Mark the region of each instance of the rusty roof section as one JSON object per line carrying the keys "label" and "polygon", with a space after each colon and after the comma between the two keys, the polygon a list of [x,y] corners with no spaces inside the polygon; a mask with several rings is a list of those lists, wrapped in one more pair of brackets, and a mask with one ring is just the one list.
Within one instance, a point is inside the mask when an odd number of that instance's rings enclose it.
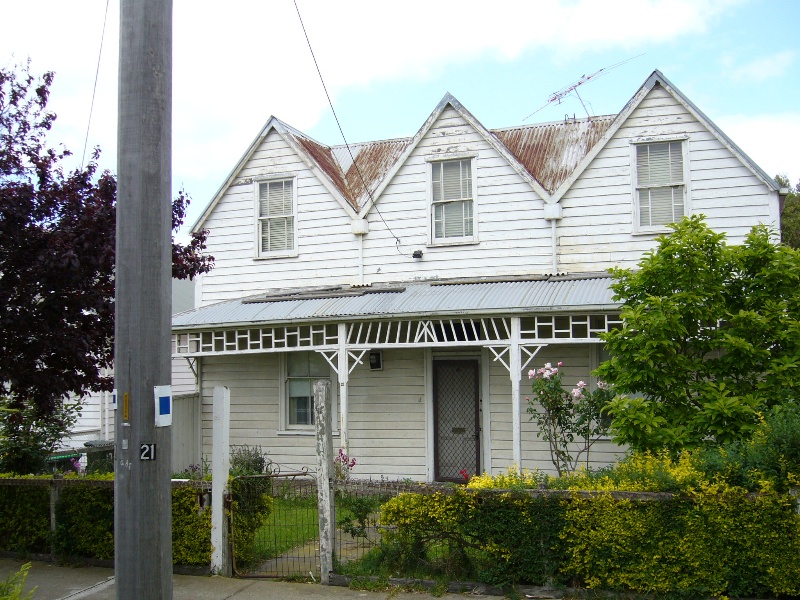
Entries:
{"label": "rusty roof section", "polygon": [[297,142],[329,177],[333,183],[341,192],[346,199],[355,210],[359,208],[354,196],[350,192],[346,179],[338,163],[334,157],[330,147],[318,143],[311,139],[293,132],[287,132],[287,135],[291,135]]}
{"label": "rusty roof section", "polygon": [[401,155],[410,142],[410,138],[387,140],[358,145],[358,153],[353,152],[356,161],[347,168],[345,177],[353,197],[357,202],[358,207],[364,206],[374,191]]}
{"label": "rusty roof section", "polygon": [[[519,127],[488,130],[499,140],[530,175],[537,180],[546,191],[552,194],[573,172],[580,162],[607,131],[616,117],[612,115]],[[296,130],[286,131],[328,177],[351,206],[357,211],[364,206],[412,141],[411,137],[352,144],[349,149],[344,145],[328,147],[313,140]]]}
{"label": "rusty roof section", "polygon": [[577,119],[573,119],[562,122],[490,130],[534,178],[551,194],[571,175],[577,166],[610,127],[616,115]]}

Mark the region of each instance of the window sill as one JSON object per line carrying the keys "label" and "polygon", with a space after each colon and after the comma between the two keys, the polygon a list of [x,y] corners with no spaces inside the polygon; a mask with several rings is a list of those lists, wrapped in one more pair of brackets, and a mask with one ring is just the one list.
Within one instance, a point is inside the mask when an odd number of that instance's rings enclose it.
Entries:
{"label": "window sill", "polygon": [[300,254],[296,251],[288,253],[279,253],[266,255],[254,256],[252,260],[259,261],[270,260],[274,259],[287,258],[295,258]]}
{"label": "window sill", "polygon": [[479,240],[475,239],[470,239],[468,240],[440,241],[432,242],[426,245],[431,248],[439,247],[458,246],[479,245]]}
{"label": "window sill", "polygon": [[656,227],[645,229],[636,229],[632,231],[632,235],[637,236],[649,236],[669,234],[672,230],[665,226],[661,227]]}
{"label": "window sill", "polygon": [[[296,430],[293,429],[289,430],[279,430],[275,432],[279,436],[287,436],[310,437],[314,437],[316,434],[315,430],[311,429],[298,429]],[[339,437],[339,431],[337,430],[332,432],[333,437]]]}

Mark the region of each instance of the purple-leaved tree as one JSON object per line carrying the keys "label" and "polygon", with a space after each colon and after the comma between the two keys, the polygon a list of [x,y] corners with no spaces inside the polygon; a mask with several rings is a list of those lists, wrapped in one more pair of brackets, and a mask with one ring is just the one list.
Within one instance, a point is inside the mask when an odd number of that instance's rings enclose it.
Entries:
{"label": "purple-leaved tree", "polygon": [[[88,165],[66,173],[61,163],[71,153],[63,147],[48,147],[46,137],[56,117],[46,109],[54,74],[50,71],[37,80],[26,66],[0,70],[0,397],[11,424],[27,415],[40,420],[60,413],[66,395],[110,389],[112,382],[100,371],[111,364],[113,356],[116,179],[111,172],[98,170],[99,150],[95,150]],[[173,277],[186,279],[211,270],[214,258],[204,254],[207,232],[195,232],[187,245],[173,242]],[[173,203],[173,232],[181,226],[191,198],[182,190]]]}

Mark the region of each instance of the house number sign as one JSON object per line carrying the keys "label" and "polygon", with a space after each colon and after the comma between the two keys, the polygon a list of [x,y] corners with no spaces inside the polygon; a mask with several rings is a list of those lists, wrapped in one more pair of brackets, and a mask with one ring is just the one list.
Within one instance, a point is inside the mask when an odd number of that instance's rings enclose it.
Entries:
{"label": "house number sign", "polygon": [[152,461],[156,460],[156,444],[140,444],[140,460],[145,461]]}

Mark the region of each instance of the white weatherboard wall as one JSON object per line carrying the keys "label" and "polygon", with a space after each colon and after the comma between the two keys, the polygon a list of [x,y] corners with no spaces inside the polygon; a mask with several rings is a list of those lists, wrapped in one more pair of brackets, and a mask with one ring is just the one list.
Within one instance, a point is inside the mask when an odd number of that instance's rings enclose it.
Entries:
{"label": "white weatherboard wall", "polygon": [[[371,371],[366,364],[356,366],[350,376],[349,416],[350,454],[358,461],[353,473],[358,478],[380,477],[425,479],[425,407],[423,369],[423,352],[414,350],[384,351],[384,371]],[[225,385],[231,390],[231,445],[260,446],[283,471],[311,467],[316,463],[314,429],[301,433],[279,431],[279,368],[279,356],[275,354],[223,357],[207,357],[203,359],[203,454],[211,456],[212,399],[214,386]],[[338,434],[333,443],[338,446]]]}
{"label": "white weatherboard wall", "polygon": [[[370,232],[364,239],[365,269],[367,282],[380,282],[439,277],[469,277],[549,272],[551,261],[549,224],[543,218],[543,201],[498,152],[452,108],[446,108],[422,139],[381,195],[377,202],[380,213],[392,229],[390,233],[374,210],[369,214]],[[475,155],[473,167],[476,175],[475,200],[476,230],[480,243],[449,245],[429,245],[430,209],[428,171],[430,158],[446,159],[450,155],[457,159],[469,155]],[[422,260],[410,258],[412,251],[418,249],[424,251]],[[392,233],[402,240],[399,253]]]}
{"label": "white weatherboard wall", "polygon": [[[215,268],[202,278],[202,305],[240,297],[270,288],[357,283],[358,255],[357,237],[351,233],[350,218],[342,207],[311,171],[306,164],[276,132],[272,131],[237,175],[236,179],[203,225],[210,233],[207,252],[215,257]],[[254,178],[277,174],[297,177],[297,257],[256,259]]]}
{"label": "white weatherboard wall", "polygon": [[[349,377],[349,408],[350,456],[357,459],[353,477],[426,480],[429,465],[428,410],[432,400],[426,387],[426,352],[422,349],[383,350],[383,371],[371,371],[367,364],[357,365]],[[259,446],[285,472],[304,468],[313,469],[316,462],[313,429],[304,434],[279,432],[279,354],[207,357],[203,359],[203,453],[207,459],[211,456],[213,392],[215,386],[224,385],[230,389],[230,445]],[[491,459],[482,451],[482,468],[498,474],[512,465],[511,388],[508,372],[500,363],[489,360],[481,375],[488,373],[489,381],[480,388],[489,391],[489,399],[482,402],[483,410],[489,410]],[[594,346],[556,345],[544,348],[524,372],[548,362],[564,361],[565,385],[572,386],[582,379],[589,382]],[[546,442],[536,436],[535,425],[529,421],[524,396],[529,395],[530,384],[525,374],[521,385],[522,467],[553,472]],[[591,465],[597,467],[613,461],[622,450],[609,442],[596,444],[591,455]],[[340,442],[335,434],[334,446]]]}
{"label": "white weatherboard wall", "polygon": [[350,375],[349,418],[350,456],[356,458],[357,463],[352,476],[360,478],[369,477],[378,478],[382,475],[391,479],[402,478],[426,480],[426,424],[424,372],[424,352],[420,350],[383,350],[383,371],[371,371],[368,365],[358,365]]}
{"label": "white weatherboard wall", "polygon": [[690,214],[704,214],[709,226],[718,231],[725,231],[730,244],[740,244],[752,227],[759,223],[776,226],[777,200],[774,194],[701,123],[680,103],[661,86],[656,86],[643,100],[562,198],[564,217],[558,224],[559,259],[566,272],[584,272],[605,270],[614,266],[633,268],[641,258],[642,253],[654,247],[656,234],[634,234],[632,178],[636,167],[631,165],[631,141],[650,136],[687,135],[689,177],[687,199]]}

